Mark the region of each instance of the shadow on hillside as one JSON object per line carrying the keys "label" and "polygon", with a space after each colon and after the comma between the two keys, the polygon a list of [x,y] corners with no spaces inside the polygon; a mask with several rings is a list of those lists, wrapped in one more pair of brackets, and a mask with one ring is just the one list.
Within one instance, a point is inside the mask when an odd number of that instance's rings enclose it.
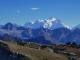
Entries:
{"label": "shadow on hillside", "polygon": [[22,54],[12,53],[9,49],[8,45],[1,42],[0,43],[0,60],[32,60],[30,58],[23,55]]}

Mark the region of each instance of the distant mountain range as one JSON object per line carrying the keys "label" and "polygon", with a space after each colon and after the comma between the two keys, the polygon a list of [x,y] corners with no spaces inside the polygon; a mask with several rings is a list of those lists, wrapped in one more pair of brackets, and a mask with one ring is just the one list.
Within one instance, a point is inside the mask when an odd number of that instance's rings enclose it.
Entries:
{"label": "distant mountain range", "polygon": [[68,42],[77,42],[75,43],[80,44],[80,24],[73,28],[71,28],[63,23],[58,19],[54,18],[48,18],[50,19],[38,20],[39,21],[34,21],[27,23],[23,26],[18,25],[16,24],[8,23],[4,25],[0,25],[0,39],[3,40],[20,41],[25,42],[33,42],[41,44],[64,44]]}

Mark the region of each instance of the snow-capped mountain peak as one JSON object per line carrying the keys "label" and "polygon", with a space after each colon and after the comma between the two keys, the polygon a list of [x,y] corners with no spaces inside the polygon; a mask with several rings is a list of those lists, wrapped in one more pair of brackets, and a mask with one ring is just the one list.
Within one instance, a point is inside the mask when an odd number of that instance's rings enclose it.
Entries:
{"label": "snow-capped mountain peak", "polygon": [[46,23],[44,23],[44,28],[53,29],[51,30],[55,29],[65,27],[61,21],[59,19],[55,18],[50,18],[45,20]]}
{"label": "snow-capped mountain peak", "polygon": [[49,28],[53,25],[54,24],[52,23],[56,21],[57,23],[57,19],[55,18],[48,18],[50,19],[45,19],[43,23],[44,23],[43,26],[45,28]]}
{"label": "snow-capped mountain peak", "polygon": [[43,28],[52,29],[52,30],[55,29],[65,27],[67,28],[66,25],[63,24],[60,20],[53,17],[52,18],[40,20],[41,19],[34,21],[30,22],[26,24],[25,25],[25,26],[30,28],[35,29],[43,27]]}

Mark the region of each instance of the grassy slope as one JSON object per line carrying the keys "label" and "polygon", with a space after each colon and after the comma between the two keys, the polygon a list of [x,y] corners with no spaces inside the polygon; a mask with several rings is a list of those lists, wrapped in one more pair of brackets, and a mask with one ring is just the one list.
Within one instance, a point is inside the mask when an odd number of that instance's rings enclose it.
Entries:
{"label": "grassy slope", "polygon": [[68,59],[64,56],[59,54],[47,52],[47,51],[40,50],[31,48],[24,46],[17,45],[16,43],[6,42],[3,43],[7,43],[11,51],[14,52],[22,54],[26,56],[28,56],[33,60],[66,60]]}

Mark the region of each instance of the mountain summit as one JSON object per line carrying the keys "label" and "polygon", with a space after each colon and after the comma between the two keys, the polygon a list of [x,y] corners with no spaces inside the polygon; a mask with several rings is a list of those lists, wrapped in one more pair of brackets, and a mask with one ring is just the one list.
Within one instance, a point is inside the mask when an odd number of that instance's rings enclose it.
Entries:
{"label": "mountain summit", "polygon": [[59,28],[63,28],[63,27],[67,28],[67,26],[63,24],[60,20],[52,17],[52,18],[40,20],[30,22],[25,24],[25,27],[28,28],[37,29],[43,27],[44,28],[53,30]]}

